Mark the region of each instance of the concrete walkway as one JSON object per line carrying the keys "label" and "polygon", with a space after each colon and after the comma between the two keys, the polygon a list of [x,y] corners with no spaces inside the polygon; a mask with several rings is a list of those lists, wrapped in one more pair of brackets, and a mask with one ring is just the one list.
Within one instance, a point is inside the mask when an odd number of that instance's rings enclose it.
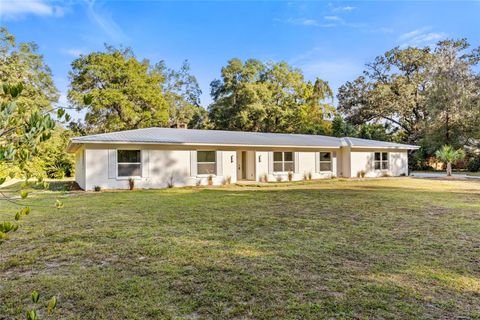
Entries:
{"label": "concrete walkway", "polygon": [[[410,173],[410,176],[414,177],[429,178],[447,178],[446,173],[434,172],[414,172]],[[466,174],[462,173],[453,173],[452,176],[453,178],[466,179],[480,179],[480,176],[470,176]]]}

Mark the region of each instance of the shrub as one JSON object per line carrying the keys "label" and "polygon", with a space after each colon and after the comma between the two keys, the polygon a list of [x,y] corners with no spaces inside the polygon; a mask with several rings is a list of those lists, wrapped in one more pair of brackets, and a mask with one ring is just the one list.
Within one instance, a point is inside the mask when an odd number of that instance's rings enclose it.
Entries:
{"label": "shrub", "polygon": [[288,172],[288,181],[292,181],[293,179],[293,172]]}
{"label": "shrub", "polygon": [[94,186],[94,191],[96,192],[100,192],[101,191],[101,187],[99,186]]}
{"label": "shrub", "polygon": [[308,180],[312,180],[312,174],[310,171],[308,174]]}
{"label": "shrub", "polygon": [[133,178],[129,178],[128,180],[129,186],[129,190],[133,190],[135,186],[135,180]]}
{"label": "shrub", "polygon": [[362,170],[358,172],[357,175],[358,178],[364,178],[366,174],[367,173],[363,170]]}
{"label": "shrub", "polygon": [[480,156],[476,156],[476,157],[471,158],[468,163],[467,166],[468,171],[472,172],[476,172],[480,171]]}
{"label": "shrub", "polygon": [[208,185],[211,186],[213,185],[213,177],[214,176],[210,175],[208,177]]}

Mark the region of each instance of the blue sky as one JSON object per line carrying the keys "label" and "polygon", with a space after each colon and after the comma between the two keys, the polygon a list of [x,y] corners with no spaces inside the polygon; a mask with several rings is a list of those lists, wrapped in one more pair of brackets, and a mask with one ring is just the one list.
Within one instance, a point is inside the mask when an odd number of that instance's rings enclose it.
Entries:
{"label": "blue sky", "polygon": [[286,2],[280,1],[210,2],[118,1],[71,1],[65,2],[41,0],[30,1],[16,0],[0,0],[0,17],[2,26],[7,26],[19,41],[35,41],[53,73],[56,85],[62,93],[61,104],[67,104],[65,94],[68,89],[68,73],[71,61],[80,54],[103,49],[103,43],[133,47],[137,58],[147,58],[154,62],[165,60],[168,66],[178,68],[184,59],[188,59],[202,89],[202,105],[207,106],[211,101],[209,94],[209,85],[212,80],[219,77],[221,68],[231,58],[256,58],[261,60],[284,61],[302,69],[307,79],[318,77],[329,81],[334,91],[343,83],[360,75],[365,63],[372,61],[376,56],[396,46],[416,45],[421,46],[430,45],[444,38],[467,38],[473,46],[480,46],[480,1],[468,2],[435,2],[431,1],[415,2],[359,2]]}

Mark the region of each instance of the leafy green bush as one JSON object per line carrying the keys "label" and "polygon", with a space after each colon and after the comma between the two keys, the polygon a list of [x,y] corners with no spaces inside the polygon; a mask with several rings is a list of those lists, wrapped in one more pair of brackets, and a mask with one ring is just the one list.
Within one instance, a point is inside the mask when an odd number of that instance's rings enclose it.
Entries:
{"label": "leafy green bush", "polygon": [[471,158],[468,163],[467,166],[468,171],[472,172],[476,172],[480,171],[480,156],[476,156],[476,157]]}

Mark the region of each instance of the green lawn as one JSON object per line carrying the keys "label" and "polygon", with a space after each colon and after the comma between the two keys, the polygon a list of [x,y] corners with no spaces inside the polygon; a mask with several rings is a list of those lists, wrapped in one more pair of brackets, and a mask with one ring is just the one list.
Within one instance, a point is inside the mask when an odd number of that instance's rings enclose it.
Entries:
{"label": "green lawn", "polygon": [[[57,319],[309,319],[336,318],[373,319],[480,319],[480,181],[449,181],[406,178],[373,180],[331,180],[262,187],[195,188],[94,193],[74,192],[45,192],[20,201],[46,207],[32,207],[32,213],[22,221],[19,231],[0,247],[0,319],[23,319],[31,290],[38,290],[44,296],[58,295]],[[5,201],[0,201],[0,220],[11,219],[15,207]],[[56,197],[64,201],[65,209],[56,210],[53,206]]]}

